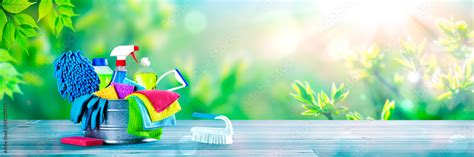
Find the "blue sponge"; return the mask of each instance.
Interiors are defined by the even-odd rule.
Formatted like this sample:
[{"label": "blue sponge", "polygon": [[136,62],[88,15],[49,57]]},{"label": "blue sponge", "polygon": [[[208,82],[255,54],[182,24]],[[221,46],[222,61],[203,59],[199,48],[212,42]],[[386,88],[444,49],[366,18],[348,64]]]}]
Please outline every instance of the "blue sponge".
[{"label": "blue sponge", "polygon": [[54,63],[55,68],[54,75],[57,80],[57,87],[58,91],[63,98],[70,102],[72,102],[77,98],[81,96],[95,92],[99,90],[99,78],[94,69],[90,61],[86,57],[82,56],[83,52],[79,51],[75,52],[70,51],[64,53],[55,60]]}]

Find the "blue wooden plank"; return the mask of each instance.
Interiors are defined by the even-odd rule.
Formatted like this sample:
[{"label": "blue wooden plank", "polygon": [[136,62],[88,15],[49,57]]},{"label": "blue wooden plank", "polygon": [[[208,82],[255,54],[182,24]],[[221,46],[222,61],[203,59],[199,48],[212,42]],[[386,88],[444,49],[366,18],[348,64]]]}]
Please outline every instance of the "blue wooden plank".
[{"label": "blue wooden plank", "polygon": [[381,153],[389,153],[389,156],[401,155],[420,156],[441,155],[445,156],[458,155],[473,155],[474,149],[474,123],[470,121],[298,121],[274,121],[270,120],[258,121],[233,121],[235,130],[234,140],[235,144],[222,146],[214,145],[199,144],[189,141],[190,135],[190,128],[194,126],[207,126],[218,127],[223,125],[219,121],[197,120],[187,120],[179,121],[176,127],[165,128],[163,137],[160,141],[149,143],[126,145],[108,145],[96,147],[81,147],[66,145],[59,143],[60,138],[66,136],[81,135],[80,127],[65,120],[46,121],[12,121],[8,129],[7,144],[1,143],[0,147],[8,149],[7,153],[12,155],[27,154],[44,154],[69,155],[73,154],[86,155],[121,154],[168,155],[172,156],[179,155],[230,156],[268,156],[272,155],[285,156],[326,156],[341,155],[376,156]]}]

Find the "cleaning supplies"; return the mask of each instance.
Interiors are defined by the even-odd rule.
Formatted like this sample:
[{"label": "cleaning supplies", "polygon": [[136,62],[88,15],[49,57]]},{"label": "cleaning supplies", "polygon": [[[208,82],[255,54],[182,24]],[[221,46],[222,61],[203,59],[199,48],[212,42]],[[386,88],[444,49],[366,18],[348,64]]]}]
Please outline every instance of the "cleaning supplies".
[{"label": "cleaning supplies", "polygon": [[109,85],[109,86],[94,93],[93,94],[99,97],[110,100],[115,100],[119,99],[118,95],[113,84],[111,85]]},{"label": "cleaning supplies", "polygon": [[233,137],[233,129],[231,121],[225,116],[223,115],[206,114],[202,113],[193,113],[192,116],[197,118],[210,119],[219,119],[224,121],[226,126],[225,128],[200,127],[193,127],[191,128],[192,136],[192,141],[203,143],[214,144],[232,144],[233,142],[232,135]]},{"label": "cleaning supplies", "polygon": [[150,90],[155,89],[156,83],[158,78],[157,74],[153,72],[153,71],[150,67],[150,63],[149,58],[145,57],[141,59],[141,63],[142,67],[134,74],[134,81],[141,85],[142,86],[144,86],[146,90]]},{"label": "cleaning supplies", "polygon": [[143,127],[143,120],[140,114],[141,114],[137,103],[138,102],[133,99],[128,99],[129,103],[129,118],[128,122],[127,131],[130,134],[141,137],[149,138],[160,139],[162,134],[162,128],[155,129],[151,130],[145,130]]},{"label": "cleaning supplies", "polygon": [[130,85],[135,86],[135,91],[140,90],[146,90],[145,87],[144,87],[140,85],[136,82],[130,79],[126,78],[125,78],[123,82],[125,84],[126,84]]},{"label": "cleaning supplies", "polygon": [[77,123],[80,122],[80,119],[86,110],[86,106],[85,103],[90,101],[89,100],[95,95],[90,94],[86,94],[76,99],[73,103],[72,107],[70,111],[71,120],[73,123]]},{"label": "cleaning supplies", "polygon": [[94,70],[97,74],[100,80],[99,89],[103,89],[109,85],[112,79],[113,74],[113,70],[108,66],[108,62],[107,59],[103,58],[94,58],[92,62],[92,64],[94,68]]},{"label": "cleaning supplies", "polygon": [[138,93],[142,94],[148,98],[153,106],[156,112],[161,112],[165,110],[167,108],[180,97],[180,95],[174,92],[158,90],[147,90],[145,91],[139,91],[135,92]]},{"label": "cleaning supplies", "polygon": [[107,107],[108,101],[109,100],[103,99],[92,94],[88,94],[80,97],[76,99],[73,103],[73,105],[70,112],[72,122],[77,123],[82,122],[82,130],[85,130],[90,127],[90,128],[95,129],[101,124],[105,121],[105,114],[104,114]]},{"label": "cleaning supplies", "polygon": [[139,50],[139,47],[134,45],[122,45],[114,48],[111,53],[110,56],[114,56],[117,57],[116,62],[116,68],[113,75],[112,82],[123,83],[124,80],[127,76],[126,64],[126,60],[127,56],[132,55],[133,59],[138,63],[138,62],[134,53],[134,52]]},{"label": "cleaning supplies", "polygon": [[128,95],[134,92],[135,86],[130,85],[126,84],[118,83],[112,83],[113,87],[114,86],[117,93],[119,99],[123,99],[124,98]]},{"label": "cleaning supplies", "polygon": [[92,93],[99,90],[99,84],[100,80],[93,67],[90,61],[86,57],[82,56],[83,52],[79,51],[74,52],[70,51],[64,53],[57,58],[54,62],[55,72],[54,70],[54,75],[57,80],[57,89],[62,97],[70,102],[72,102],[77,98],[83,95]]},{"label": "cleaning supplies", "polygon": [[152,122],[151,119],[150,114],[149,114],[145,105],[143,101],[137,96],[132,96],[128,99],[135,99],[135,100],[137,103],[141,113],[143,121],[143,124],[144,130],[151,130],[156,129],[161,127],[172,126],[176,125],[176,120],[174,114],[162,120],[156,122]]},{"label": "cleaning supplies", "polygon": [[167,118],[175,114],[181,110],[181,106],[180,106],[178,101],[177,100],[173,100],[169,102],[166,102],[166,104],[171,103],[170,105],[165,105],[168,106],[168,107],[163,110],[164,111],[158,112],[156,111],[155,108],[150,101],[149,97],[148,97],[145,95],[138,93],[134,93],[130,95],[125,99],[131,99],[128,97],[130,97],[134,96],[136,100],[143,103],[147,110],[150,118],[152,122],[157,122]]},{"label": "cleaning supplies", "polygon": [[101,139],[91,138],[85,137],[76,136],[72,137],[64,137],[60,139],[61,143],[65,144],[81,146],[92,146],[103,145],[103,140]]},{"label": "cleaning supplies", "polygon": [[185,87],[189,85],[188,84],[178,69],[174,69],[174,70],[169,71],[160,76],[157,82],[156,83],[157,86],[159,82],[166,76],[170,74],[174,73],[175,79],[181,84],[180,86],[169,89],[166,90],[170,91],[174,91]]}]

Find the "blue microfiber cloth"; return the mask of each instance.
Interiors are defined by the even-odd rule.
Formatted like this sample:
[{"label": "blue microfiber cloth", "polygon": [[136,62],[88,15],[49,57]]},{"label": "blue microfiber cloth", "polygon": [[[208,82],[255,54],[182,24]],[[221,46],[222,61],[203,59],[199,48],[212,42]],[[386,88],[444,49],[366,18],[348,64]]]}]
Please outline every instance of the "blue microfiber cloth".
[{"label": "blue microfiber cloth", "polygon": [[79,51],[75,52],[70,51],[64,53],[55,60],[54,63],[55,68],[54,75],[57,80],[57,89],[61,96],[69,102],[73,102],[77,98],[81,96],[95,92],[99,90],[99,85],[100,81],[98,76],[95,71],[90,61],[86,57],[82,56],[83,52]]},{"label": "blue microfiber cloth", "polygon": [[145,87],[142,86],[132,80],[131,80],[127,78],[125,78],[123,82],[123,84],[127,84],[130,85],[135,86],[135,90],[137,91],[138,90],[146,90]]},{"label": "blue microfiber cloth", "polygon": [[146,130],[152,130],[163,127],[171,126],[175,126],[176,124],[176,120],[175,115],[171,115],[171,116],[164,119],[160,121],[154,122],[152,122],[148,112],[142,100],[135,96],[131,96],[130,98],[135,100],[137,102],[143,121],[143,129]]}]

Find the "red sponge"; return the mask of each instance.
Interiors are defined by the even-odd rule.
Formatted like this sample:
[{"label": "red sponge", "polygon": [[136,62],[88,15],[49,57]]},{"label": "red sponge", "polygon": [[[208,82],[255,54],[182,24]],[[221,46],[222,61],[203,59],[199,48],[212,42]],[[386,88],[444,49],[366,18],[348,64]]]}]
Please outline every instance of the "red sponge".
[{"label": "red sponge", "polygon": [[66,144],[81,146],[90,146],[103,145],[103,140],[101,139],[92,138],[76,136],[74,137],[67,137],[61,138],[61,143]]}]

